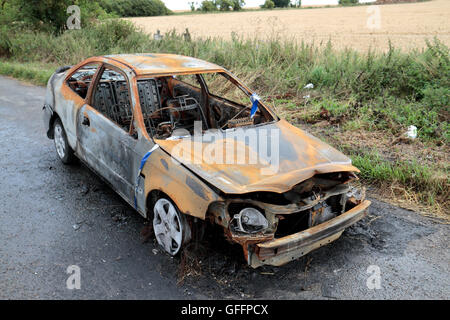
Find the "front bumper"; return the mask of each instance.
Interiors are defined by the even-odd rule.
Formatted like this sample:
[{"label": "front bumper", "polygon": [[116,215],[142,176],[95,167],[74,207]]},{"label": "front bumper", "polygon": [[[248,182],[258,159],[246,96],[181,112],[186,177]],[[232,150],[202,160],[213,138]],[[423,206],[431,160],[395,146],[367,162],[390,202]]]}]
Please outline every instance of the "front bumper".
[{"label": "front bumper", "polygon": [[365,200],[358,205],[346,212],[332,219],[303,231],[281,238],[255,244],[253,250],[248,250],[248,263],[254,268],[264,265],[268,265],[279,266],[299,258],[304,255],[313,250],[331,242],[339,238],[344,229],[355,223],[367,215],[368,211],[367,209],[372,202]]}]

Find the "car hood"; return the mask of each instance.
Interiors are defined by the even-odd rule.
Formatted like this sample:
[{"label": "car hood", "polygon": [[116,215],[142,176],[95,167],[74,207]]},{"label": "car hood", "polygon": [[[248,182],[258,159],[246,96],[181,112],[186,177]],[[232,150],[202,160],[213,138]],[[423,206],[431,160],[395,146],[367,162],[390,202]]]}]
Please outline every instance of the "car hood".
[{"label": "car hood", "polygon": [[[280,193],[288,191],[297,184],[317,174],[344,171],[360,172],[357,168],[352,165],[350,159],[340,152],[306,132],[291,125],[285,119],[273,123],[257,126],[222,131],[215,138],[211,138],[208,133],[213,134],[211,129],[206,134],[192,137],[170,140],[155,140],[161,148],[170,154],[175,162],[183,164],[199,176],[224,192],[232,194],[240,194],[257,191],[268,191]],[[263,145],[266,140],[266,149]]]}]

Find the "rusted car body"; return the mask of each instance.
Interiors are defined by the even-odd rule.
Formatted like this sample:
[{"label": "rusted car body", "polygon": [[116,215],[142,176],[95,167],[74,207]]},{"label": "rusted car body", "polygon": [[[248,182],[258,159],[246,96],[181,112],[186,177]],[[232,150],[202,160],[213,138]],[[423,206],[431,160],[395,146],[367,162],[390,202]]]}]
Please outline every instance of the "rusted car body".
[{"label": "rusted car body", "polygon": [[[49,138],[54,139],[58,154],[64,163],[73,154],[102,177],[120,195],[143,216],[153,220],[154,231],[158,241],[169,254],[176,254],[182,245],[191,240],[202,222],[210,222],[221,226],[228,240],[241,244],[248,264],[255,268],[265,264],[278,266],[304,255],[312,250],[337,239],[344,229],[365,216],[370,202],[364,199],[364,192],[351,186],[358,170],[346,156],[304,131],[281,119],[239,80],[224,68],[195,58],[165,54],[128,54],[89,58],[75,66],[58,69],[49,81],[44,109],[44,120]],[[212,93],[213,84],[224,79],[226,84],[217,88],[237,88],[244,98],[239,103]],[[258,136],[277,138],[268,145],[277,157],[275,162],[263,157],[261,149],[249,140]],[[228,161],[210,161],[204,158],[205,152],[194,152],[200,150],[214,150],[213,154],[232,153]],[[196,136],[194,122],[201,123]],[[204,139],[206,134],[215,135],[215,139]],[[196,86],[183,78],[197,80]],[[260,156],[268,161],[251,161]],[[241,162],[234,153],[241,151]],[[229,151],[228,145],[233,145],[233,153]]]}]

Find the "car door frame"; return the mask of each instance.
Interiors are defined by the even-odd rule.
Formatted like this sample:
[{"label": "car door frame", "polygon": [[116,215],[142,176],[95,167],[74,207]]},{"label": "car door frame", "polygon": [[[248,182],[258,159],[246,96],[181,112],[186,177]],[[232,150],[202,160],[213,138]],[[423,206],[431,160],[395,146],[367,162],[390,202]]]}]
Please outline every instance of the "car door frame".
[{"label": "car door frame", "polygon": [[[54,90],[54,94],[62,95],[59,97],[55,97],[55,101],[60,101],[64,104],[55,104],[54,110],[61,120],[65,129],[69,145],[75,151],[77,147],[77,120],[79,111],[86,103],[92,89],[93,84],[102,65],[102,61],[85,61],[73,67],[67,75],[62,79],[61,90]],[[69,86],[67,82],[74,74],[84,67],[92,64],[96,64],[97,68],[92,78],[85,98],[82,97]]]},{"label": "car door frame", "polygon": [[[132,205],[135,203],[135,182],[139,169],[139,164],[148,146],[144,148],[140,147],[142,144],[141,136],[136,126],[137,110],[136,105],[137,101],[134,93],[133,86],[132,71],[125,69],[106,62],[102,62],[99,68],[92,85],[89,89],[85,105],[80,110],[77,119],[77,136],[78,140],[77,151],[90,168],[97,172],[100,176],[108,182],[114,190],[122,196],[126,201]],[[106,68],[113,70],[122,74],[127,82],[129,92],[130,108],[133,115],[129,131],[127,132],[106,115],[97,110],[93,105],[94,94],[103,73]],[[110,144],[106,144],[94,136],[102,134],[104,138],[108,138],[109,133],[113,136]],[[87,118],[89,122],[89,129],[83,128],[83,124],[79,122],[84,118]],[[92,146],[87,146],[89,137],[91,137]],[[133,137],[132,132],[134,129],[138,135]],[[99,147],[94,150],[88,150],[94,146]],[[101,124],[101,128],[95,126],[95,124]],[[111,127],[107,129],[102,126]]]}]

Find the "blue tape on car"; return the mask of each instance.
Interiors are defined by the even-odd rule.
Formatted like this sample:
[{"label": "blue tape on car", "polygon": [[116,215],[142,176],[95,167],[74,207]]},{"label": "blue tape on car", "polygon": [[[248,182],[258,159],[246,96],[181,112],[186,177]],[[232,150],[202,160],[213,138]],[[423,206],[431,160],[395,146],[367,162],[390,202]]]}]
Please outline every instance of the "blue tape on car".
[{"label": "blue tape on car", "polygon": [[252,103],[251,113],[250,114],[250,118],[253,118],[255,114],[258,109],[258,103],[260,99],[260,97],[255,93],[254,92],[250,98],[250,99]]},{"label": "blue tape on car", "polygon": [[145,164],[149,157],[153,152],[155,150],[160,146],[157,144],[155,144],[151,149],[151,150],[146,153],[142,159],[140,165],[138,173],[136,180],[134,194],[134,205],[136,210],[137,208],[137,198],[136,196],[138,188],[139,182],[141,176],[141,172]]}]

